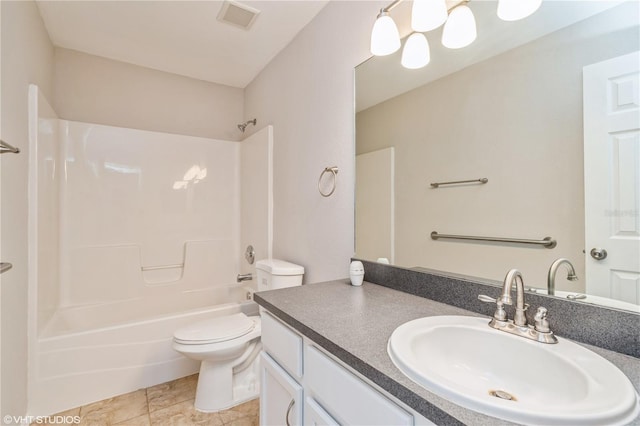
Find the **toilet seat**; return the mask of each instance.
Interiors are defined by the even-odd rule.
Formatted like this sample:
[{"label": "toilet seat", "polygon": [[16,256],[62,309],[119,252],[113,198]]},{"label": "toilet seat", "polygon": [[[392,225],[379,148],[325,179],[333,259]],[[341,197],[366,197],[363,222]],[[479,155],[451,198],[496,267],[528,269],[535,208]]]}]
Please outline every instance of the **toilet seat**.
[{"label": "toilet seat", "polygon": [[201,345],[222,342],[232,340],[250,333],[256,326],[255,321],[246,316],[244,313],[237,313],[232,315],[213,318],[190,325],[177,330],[174,334],[174,342],[187,345]]}]

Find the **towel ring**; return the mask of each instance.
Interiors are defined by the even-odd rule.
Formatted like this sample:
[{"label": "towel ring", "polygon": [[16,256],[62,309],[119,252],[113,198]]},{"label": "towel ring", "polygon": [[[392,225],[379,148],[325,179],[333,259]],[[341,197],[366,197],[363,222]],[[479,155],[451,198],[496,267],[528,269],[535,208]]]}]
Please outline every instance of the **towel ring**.
[{"label": "towel ring", "polygon": [[[323,197],[327,197],[331,196],[334,192],[336,188],[337,178],[337,174],[339,170],[337,166],[332,166],[334,167],[326,167],[322,172],[318,181],[318,189],[320,193]],[[321,184],[323,177],[326,173],[331,173],[333,176],[333,184],[331,190],[327,193],[323,192],[321,186]]]}]

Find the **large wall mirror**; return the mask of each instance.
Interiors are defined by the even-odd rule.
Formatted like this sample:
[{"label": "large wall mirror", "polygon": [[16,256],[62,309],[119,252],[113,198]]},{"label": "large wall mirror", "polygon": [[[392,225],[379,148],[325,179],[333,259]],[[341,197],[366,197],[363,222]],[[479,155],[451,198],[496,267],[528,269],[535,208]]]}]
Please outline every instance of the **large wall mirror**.
[{"label": "large wall mirror", "polygon": [[[473,0],[468,3],[477,20],[477,40],[466,48],[451,50],[440,45],[441,29],[426,33],[431,49],[431,62],[417,71],[402,68],[400,53],[370,59],[356,68],[356,257],[411,268],[425,268],[499,281],[511,267],[523,271],[525,286],[547,291],[549,270],[556,259],[567,258],[573,266],[578,280],[569,280],[569,264],[560,263],[555,279],[555,295],[640,312],[640,109],[638,77],[640,41],[639,1],[544,1],[536,13],[521,21],[505,22],[496,17],[496,2]],[[550,237],[556,246],[441,238],[433,240],[432,233],[450,235],[540,240]],[[432,183],[465,180],[479,181],[433,187]],[[398,20],[411,9],[398,7],[391,15]]]}]

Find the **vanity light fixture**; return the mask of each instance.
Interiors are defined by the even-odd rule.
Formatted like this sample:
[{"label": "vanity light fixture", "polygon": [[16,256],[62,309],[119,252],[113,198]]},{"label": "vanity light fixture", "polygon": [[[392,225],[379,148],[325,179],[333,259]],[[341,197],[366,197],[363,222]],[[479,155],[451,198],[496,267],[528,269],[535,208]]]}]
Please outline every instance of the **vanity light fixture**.
[{"label": "vanity light fixture", "polygon": [[423,33],[417,32],[413,32],[406,41],[403,49],[401,62],[402,66],[408,69],[418,69],[427,65],[430,60],[430,52],[427,39]]},{"label": "vanity light fixture", "polygon": [[477,34],[475,18],[470,8],[465,4],[461,4],[452,9],[444,26],[442,36],[442,43],[446,48],[457,49],[465,47],[471,44],[476,39]]},{"label": "vanity light fixture", "polygon": [[[411,26],[414,31],[406,40],[402,55],[402,66],[412,69],[420,68],[428,64],[430,60],[430,55],[428,41],[423,33],[437,28],[443,25],[442,44],[446,47],[453,49],[463,48],[471,44],[477,38],[477,32],[475,18],[472,11],[468,6],[469,0],[460,0],[447,10],[446,0],[413,0],[411,22]],[[370,51],[375,56],[384,56],[394,53],[400,48],[401,43],[398,29],[389,12],[403,0],[395,0],[388,6],[380,10],[372,30]],[[502,20],[511,21],[521,19],[533,13],[540,7],[542,0],[498,0],[498,15]]]},{"label": "vanity light fixture", "polygon": [[425,32],[433,30],[444,24],[448,16],[448,12],[446,4],[446,0],[414,0],[412,5],[411,26],[415,32]]},{"label": "vanity light fixture", "polygon": [[400,2],[398,1],[386,8],[381,10],[373,26],[371,37],[371,44],[370,49],[372,54],[376,56],[385,56],[395,52],[401,47],[400,37],[397,26],[389,14],[389,12],[394,5]]},{"label": "vanity light fixture", "polygon": [[527,17],[534,13],[540,6],[543,0],[499,0],[498,5],[497,14],[500,19],[507,21],[516,21]]}]

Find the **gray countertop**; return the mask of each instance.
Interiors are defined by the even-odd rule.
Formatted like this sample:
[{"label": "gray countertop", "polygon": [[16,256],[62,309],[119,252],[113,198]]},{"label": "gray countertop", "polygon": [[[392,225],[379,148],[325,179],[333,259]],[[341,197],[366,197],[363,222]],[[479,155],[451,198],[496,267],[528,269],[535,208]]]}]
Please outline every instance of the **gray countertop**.
[{"label": "gray countertop", "polygon": [[[351,286],[347,279],[278,290],[255,293],[255,301],[302,334],[309,338],[355,370],[436,424],[445,425],[465,424],[472,425],[511,425],[512,423],[463,408],[426,390],[403,375],[393,364],[387,353],[387,342],[394,329],[408,321],[426,316],[450,315],[482,316],[469,311],[378,285],[366,282],[360,287]],[[584,344],[583,345],[611,361],[631,379],[636,389],[640,389],[640,359]],[[632,423],[640,425],[640,418]]]}]

